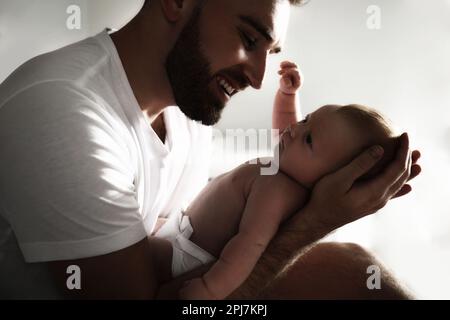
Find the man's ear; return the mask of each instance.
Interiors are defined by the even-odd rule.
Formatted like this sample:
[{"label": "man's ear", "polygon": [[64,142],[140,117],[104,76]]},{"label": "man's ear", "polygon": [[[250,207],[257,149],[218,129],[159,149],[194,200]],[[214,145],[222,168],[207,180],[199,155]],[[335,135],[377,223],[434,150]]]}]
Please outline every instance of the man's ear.
[{"label": "man's ear", "polygon": [[162,9],[165,16],[168,21],[172,23],[176,22],[181,18],[182,14],[183,6],[185,1],[183,0],[160,0]]}]

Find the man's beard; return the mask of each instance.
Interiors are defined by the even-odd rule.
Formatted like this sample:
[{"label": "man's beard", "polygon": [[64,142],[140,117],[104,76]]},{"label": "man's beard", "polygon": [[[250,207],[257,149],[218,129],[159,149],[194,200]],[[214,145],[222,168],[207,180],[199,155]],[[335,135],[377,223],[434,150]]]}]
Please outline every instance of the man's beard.
[{"label": "man's beard", "polygon": [[194,11],[191,18],[183,29],[174,47],[168,56],[166,63],[166,69],[173,92],[176,103],[184,114],[189,118],[193,120],[202,122],[202,124],[211,126],[215,124],[220,120],[225,104],[208,89],[213,79],[210,70],[210,63],[201,50],[200,39],[200,30],[199,25],[202,8],[200,4]]}]

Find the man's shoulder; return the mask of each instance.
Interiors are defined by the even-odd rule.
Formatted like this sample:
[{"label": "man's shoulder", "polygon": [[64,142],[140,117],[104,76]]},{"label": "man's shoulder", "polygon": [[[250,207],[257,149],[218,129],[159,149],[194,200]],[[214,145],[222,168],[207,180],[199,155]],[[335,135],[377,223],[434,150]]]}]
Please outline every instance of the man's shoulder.
[{"label": "man's shoulder", "polygon": [[93,137],[108,137],[108,146],[112,148],[122,147],[128,137],[126,127],[120,117],[111,113],[107,107],[98,101],[94,93],[79,87],[72,82],[68,81],[55,80],[36,84],[25,89],[13,97],[4,105],[0,107],[0,138],[14,136],[14,143],[23,143],[28,146],[29,140],[46,148],[47,153],[56,152],[55,148],[64,148],[73,152],[81,152],[84,146],[88,148],[94,147],[96,142]]},{"label": "man's shoulder", "polygon": [[2,113],[2,117],[13,117],[18,116],[24,120],[30,117],[21,117],[26,114],[33,114],[37,117],[33,119],[35,120],[46,118],[56,118],[63,120],[63,115],[72,115],[78,112],[83,112],[87,109],[93,110],[99,106],[95,102],[95,95],[89,90],[78,86],[74,82],[63,80],[53,80],[36,83],[15,92],[4,104],[0,105],[0,110]]},{"label": "man's shoulder", "polygon": [[47,83],[60,85],[62,83],[73,83],[80,82],[92,68],[105,58],[106,52],[102,46],[96,38],[89,38],[64,47],[35,57],[24,63],[20,66],[0,84],[0,107],[12,98],[28,89]]}]

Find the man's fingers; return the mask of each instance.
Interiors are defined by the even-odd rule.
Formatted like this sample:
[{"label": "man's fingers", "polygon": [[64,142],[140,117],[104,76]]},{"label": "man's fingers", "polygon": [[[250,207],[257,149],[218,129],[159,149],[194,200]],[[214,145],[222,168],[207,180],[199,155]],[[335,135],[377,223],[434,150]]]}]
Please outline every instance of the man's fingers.
[{"label": "man's fingers", "polygon": [[419,159],[420,159],[421,155],[420,151],[416,150],[415,149],[412,153],[412,157],[413,165],[416,164]]},{"label": "man's fingers", "polygon": [[409,179],[411,173],[412,159],[411,154],[408,158],[408,161],[406,165],[406,169],[404,172],[394,184],[389,188],[389,192],[386,196],[391,197],[398,193]]},{"label": "man's fingers", "polygon": [[341,180],[344,184],[346,190],[350,189],[354,182],[360,177],[371,169],[381,158],[384,152],[383,148],[380,146],[375,146],[370,148],[364,152],[356,158],[347,166],[340,170],[341,176]]},{"label": "man's fingers", "polygon": [[[408,163],[410,159],[409,144],[409,140],[408,135],[405,133],[400,137],[401,141],[400,146],[392,163],[386,168],[382,174],[375,178],[371,183],[373,190],[384,190],[389,191],[390,187],[397,183],[405,173],[405,172],[409,170]],[[403,183],[407,181],[405,180]]]},{"label": "man's fingers", "polygon": [[410,176],[408,180],[409,181],[413,179],[418,176],[421,172],[422,170],[420,165],[414,164],[411,168],[411,172]]},{"label": "man's fingers", "polygon": [[[402,188],[391,198],[393,199],[404,196],[412,191],[412,187],[408,184],[406,184],[402,186]],[[416,165],[413,165],[411,168],[411,172],[410,176],[408,180],[409,182],[412,178],[413,179],[420,174],[421,170],[420,166]]]},{"label": "man's fingers", "polygon": [[408,181],[412,180],[420,174],[422,170],[420,165],[417,164],[418,160],[420,159],[421,155],[420,151],[416,150],[414,150],[411,155],[412,159],[411,173],[409,178]]},{"label": "man's fingers", "polygon": [[[412,187],[408,184],[405,184],[400,190],[398,193],[393,196],[393,199],[396,198],[403,196],[407,194],[412,191]],[[411,172],[409,177],[408,180],[409,181],[413,179],[418,176],[421,172],[421,167],[418,165],[413,164],[411,168]]]},{"label": "man's fingers", "polygon": [[400,190],[399,192],[392,197],[392,199],[398,198],[403,196],[411,192],[412,191],[412,187],[408,184],[405,184]]}]

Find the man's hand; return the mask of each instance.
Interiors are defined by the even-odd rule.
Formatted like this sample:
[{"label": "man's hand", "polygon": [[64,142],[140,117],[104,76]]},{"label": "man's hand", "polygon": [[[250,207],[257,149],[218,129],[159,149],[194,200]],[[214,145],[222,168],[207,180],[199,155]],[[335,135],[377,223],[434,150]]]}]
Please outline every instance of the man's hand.
[{"label": "man's hand", "polygon": [[241,287],[227,298],[232,299],[245,299],[259,297],[264,297],[274,280],[285,273],[294,264],[296,260],[306,252],[320,239],[339,227],[375,212],[384,206],[390,199],[404,195],[411,191],[411,187],[405,183],[419,174],[421,170],[420,166],[416,164],[421,154],[417,151],[410,152],[408,135],[404,134],[401,138],[400,147],[393,162],[378,176],[368,181],[355,183],[355,181],[372,167],[382,157],[382,149],[372,148],[363,153],[348,165],[340,170],[321,179],[316,185],[306,206],[284,223],[258,262],[252,273]]},{"label": "man's hand", "polygon": [[306,210],[312,214],[309,218],[313,220],[326,230],[331,231],[344,225],[376,212],[385,206],[390,199],[404,195],[410,192],[411,188],[406,182],[420,174],[421,168],[416,163],[420,156],[419,151],[410,152],[408,135],[404,133],[401,137],[401,144],[394,160],[380,175],[370,180],[362,182],[354,182],[361,176],[373,167],[381,157],[383,153],[383,148],[376,146],[371,148],[359,156],[347,166],[336,172],[325,177],[316,184]]}]

